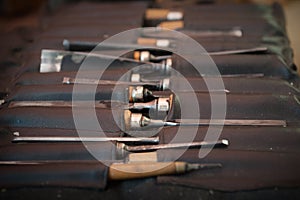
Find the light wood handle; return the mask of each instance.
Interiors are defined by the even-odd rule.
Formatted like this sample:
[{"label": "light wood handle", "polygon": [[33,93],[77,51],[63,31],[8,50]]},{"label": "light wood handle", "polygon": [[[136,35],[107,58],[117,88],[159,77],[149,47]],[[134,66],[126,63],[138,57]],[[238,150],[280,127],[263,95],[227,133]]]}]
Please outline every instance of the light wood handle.
[{"label": "light wood handle", "polygon": [[164,28],[168,29],[173,30],[179,29],[184,27],[184,23],[181,19],[180,21],[166,21],[159,24],[158,27]]},{"label": "light wood handle", "polygon": [[122,180],[133,179],[149,177],[161,175],[173,174],[184,173],[186,170],[186,166],[187,166],[185,162],[144,162],[142,163],[137,163],[119,164],[115,163],[110,166],[108,176],[109,180]]},{"label": "light wood handle", "polygon": [[156,45],[157,40],[152,38],[138,38],[137,41],[138,44],[143,45],[154,45],[152,46]]},{"label": "light wood handle", "polygon": [[169,12],[169,10],[167,9],[147,9],[145,14],[145,18],[148,20],[162,19],[166,19]]}]

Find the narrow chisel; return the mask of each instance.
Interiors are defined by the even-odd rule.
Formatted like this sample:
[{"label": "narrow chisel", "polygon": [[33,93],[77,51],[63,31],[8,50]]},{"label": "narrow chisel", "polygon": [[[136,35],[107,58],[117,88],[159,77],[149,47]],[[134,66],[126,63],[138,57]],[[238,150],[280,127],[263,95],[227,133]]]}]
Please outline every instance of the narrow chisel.
[{"label": "narrow chisel", "polygon": [[146,143],[157,144],[159,141],[159,137],[111,137],[16,137],[11,141],[14,142],[104,142],[108,141],[127,142],[133,142]]}]

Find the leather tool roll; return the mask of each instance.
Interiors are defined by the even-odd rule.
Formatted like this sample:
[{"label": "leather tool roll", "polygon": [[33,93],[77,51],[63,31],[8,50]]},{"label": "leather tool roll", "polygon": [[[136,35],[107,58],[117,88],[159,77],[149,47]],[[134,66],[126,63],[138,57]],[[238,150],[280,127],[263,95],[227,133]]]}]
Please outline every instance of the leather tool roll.
[{"label": "leather tool roll", "polygon": [[[285,27],[285,20],[281,5],[230,4],[216,1],[211,4],[202,4],[211,0],[193,0],[183,1],[167,0],[151,2],[117,2],[113,3],[83,2],[62,5],[58,10],[53,9],[51,13],[38,12],[42,26],[16,28],[9,31],[2,38],[4,56],[0,64],[2,69],[1,96],[8,92],[0,111],[0,161],[4,161],[0,167],[0,199],[29,198],[43,196],[47,199],[59,198],[130,199],[142,199],[151,192],[159,199],[183,199],[232,198],[233,195],[242,198],[262,196],[266,199],[284,199],[294,198],[299,195],[300,179],[299,171],[300,167],[299,122],[300,116],[298,90],[287,83],[297,85],[294,80],[299,78],[290,69],[292,65],[292,54]],[[199,157],[199,149],[188,149],[178,160],[193,163],[220,163],[222,168],[197,170],[186,174],[163,176],[151,178],[110,183],[106,191],[94,190],[106,188],[108,168],[100,163],[94,163],[95,159],[86,148],[86,144],[105,160],[109,162],[120,162],[124,157],[120,157],[111,143],[96,142],[82,143],[78,142],[12,143],[11,139],[19,136],[77,136],[71,107],[8,107],[9,101],[20,100],[71,100],[73,85],[61,85],[62,78],[69,73],[75,75],[81,63],[80,56],[66,56],[62,61],[62,66],[58,73],[39,74],[23,72],[39,72],[41,57],[41,49],[63,49],[62,40],[100,42],[113,35],[142,25],[144,12],[150,6],[183,11],[183,20],[178,23],[182,28],[178,30],[186,33],[198,42],[209,52],[260,47],[268,49],[243,54],[211,56],[222,75],[230,75],[223,79],[226,90],[227,110],[226,119],[247,120],[280,120],[288,123],[285,128],[280,122],[278,126],[224,126],[220,138],[229,140],[229,148],[213,149],[205,158]],[[110,137],[125,136],[123,131],[124,109],[116,109],[115,119],[107,101],[112,92],[112,85],[101,85],[96,91],[96,100],[104,103],[103,107],[96,108],[96,116],[105,134]],[[190,64],[175,54],[172,61],[172,67],[185,75],[195,89],[200,111],[200,119],[206,122],[211,116],[211,105],[210,95],[216,97],[225,91],[205,93],[206,85]],[[187,112],[186,118],[191,118],[196,109],[192,107],[191,92],[183,91],[175,94],[166,120],[172,126],[172,119],[180,123],[181,112]],[[177,129],[181,128],[184,134],[183,139],[175,142],[184,142],[192,131],[196,131],[195,141],[203,141],[208,126],[192,127],[185,127],[163,127],[159,133],[160,144],[169,143],[176,135]],[[101,79],[115,80],[141,63],[115,60]],[[163,161],[173,161],[179,149],[159,150],[156,155],[145,154],[128,157],[128,161],[154,160]],[[160,68],[156,65],[156,70],[142,69],[138,71],[144,81],[153,78],[158,80],[170,75],[170,62]],[[93,118],[86,108],[82,108],[79,113],[83,121],[86,136],[94,136],[95,123]],[[84,73],[89,74],[97,79],[95,71],[103,69],[103,60],[94,57],[90,59],[90,65]],[[129,44],[135,44],[138,38],[162,38],[161,34],[156,37],[141,34],[133,36],[123,41]],[[18,160],[28,162],[44,161],[57,162],[39,166],[9,162]],[[52,59],[49,53],[50,64],[48,69],[59,69],[60,60]],[[86,84],[79,95],[82,100],[87,100],[88,90]],[[207,63],[202,56],[195,58],[198,66],[203,67]],[[167,36],[164,45],[169,42],[175,48],[181,45]],[[223,31],[227,33],[203,38],[205,30],[208,36],[212,32]],[[154,91],[155,96],[168,95],[174,91]],[[183,90],[182,82],[170,80],[174,87]],[[120,91],[120,100],[127,102],[126,91]],[[156,118],[145,111],[143,115],[152,119]],[[105,48],[105,53],[112,53],[111,48]],[[182,105],[177,102],[179,94]],[[213,131],[220,127],[210,127]],[[227,191],[238,191],[233,194]],[[211,73],[201,72],[209,76]],[[122,55],[128,58],[132,55]],[[219,102],[217,108],[224,102]],[[244,75],[237,78],[237,74]],[[188,49],[191,54],[193,49]],[[159,53],[154,56],[164,55]],[[126,80],[131,80],[129,75]]]}]

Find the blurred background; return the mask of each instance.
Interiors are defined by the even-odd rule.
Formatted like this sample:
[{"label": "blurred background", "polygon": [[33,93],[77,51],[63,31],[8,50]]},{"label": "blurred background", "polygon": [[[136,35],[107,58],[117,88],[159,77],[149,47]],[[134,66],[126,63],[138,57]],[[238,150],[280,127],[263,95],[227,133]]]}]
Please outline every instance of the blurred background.
[{"label": "blurred background", "polygon": [[[8,34],[14,29],[19,29],[23,27],[30,27],[35,28],[40,25],[39,21],[40,13],[46,9],[47,11],[51,12],[58,8],[62,4],[66,2],[76,2],[80,0],[29,0],[25,1],[15,0],[0,0],[0,34],[2,37],[9,38]],[[282,6],[283,5],[286,17],[288,34],[291,42],[291,45],[294,51],[294,61],[296,65],[299,70],[300,63],[300,27],[299,23],[300,15],[300,0],[217,0],[221,2],[249,3],[250,2],[265,4],[270,4],[275,2],[279,2]],[[0,51],[0,59],[6,55],[8,49],[18,41],[13,41],[13,35],[10,41],[4,42]],[[300,70],[297,71],[300,75]],[[23,36],[26,37],[26,34]],[[111,1],[113,4],[113,0]]]}]

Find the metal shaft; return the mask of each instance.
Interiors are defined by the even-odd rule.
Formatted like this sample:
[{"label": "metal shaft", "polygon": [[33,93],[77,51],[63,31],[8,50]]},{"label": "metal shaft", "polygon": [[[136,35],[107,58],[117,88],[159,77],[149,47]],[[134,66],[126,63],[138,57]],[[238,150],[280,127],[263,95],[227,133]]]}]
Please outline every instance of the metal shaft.
[{"label": "metal shaft", "polygon": [[[218,37],[225,36],[242,37],[243,35],[243,31],[239,28],[234,27],[234,28],[227,30],[199,30],[183,29],[179,31],[190,36],[201,37]],[[154,30],[144,30],[142,34],[146,37],[159,38],[169,38],[173,36],[170,36],[169,32],[164,30],[164,29],[157,28]],[[177,39],[173,37],[172,39]]]},{"label": "metal shaft", "polygon": [[132,152],[138,152],[153,151],[161,149],[167,149],[186,148],[194,148],[205,147],[203,148],[212,147],[226,147],[229,145],[229,141],[226,139],[221,139],[223,140],[213,141],[205,141],[199,142],[181,143],[172,143],[168,144],[150,145],[131,146],[126,145],[122,148],[124,148],[124,150]]},{"label": "metal shaft", "polygon": [[233,30],[221,31],[215,31],[211,30],[209,31],[205,31],[187,30],[181,30],[181,32],[190,36],[207,37],[216,37],[227,36],[238,37],[242,37],[243,33],[242,34],[242,30],[238,29],[231,29]]},{"label": "metal shaft", "polygon": [[160,87],[161,82],[156,82],[158,83],[152,82],[130,82],[122,81],[104,80],[93,79],[83,78],[78,78],[64,77],[62,83],[65,84],[81,84],[98,85],[148,85]]},{"label": "metal shaft", "polygon": [[193,126],[210,125],[219,126],[217,125],[232,126],[283,126],[283,127],[287,126],[286,121],[284,120],[257,120],[235,119],[213,120],[215,119],[210,120],[208,119],[193,120],[195,119],[178,119],[173,122],[168,122],[168,125],[173,125],[174,127],[174,124],[184,126]]},{"label": "metal shaft", "polygon": [[285,127],[287,126],[286,121],[282,120],[254,120],[234,119],[215,120],[203,119],[198,119],[200,120],[192,119],[185,119],[170,121],[154,120],[144,117],[141,119],[144,121],[140,123],[144,126],[154,127],[169,126],[206,126],[210,125],[215,126],[280,126]]},{"label": "metal shaft", "polygon": [[107,49],[139,49],[144,48],[142,49],[149,48],[153,48],[153,46],[145,45],[141,45],[125,43],[122,44],[118,43],[110,43],[106,42],[102,43],[91,42],[81,41],[70,41],[66,39],[63,40],[63,45],[65,50],[74,51],[90,51],[97,47],[99,44],[99,50],[102,50],[102,48]]},{"label": "metal shaft", "polygon": [[187,163],[186,165],[186,169],[187,173],[189,171],[203,169],[217,168],[221,168],[222,166],[222,164],[220,163],[206,163],[202,164],[192,163]]},{"label": "metal shaft", "polygon": [[93,108],[94,105],[96,107],[94,108],[106,109],[104,108],[121,109],[127,110],[132,109],[138,110],[145,109],[157,109],[157,101],[156,99],[154,100],[149,102],[143,103],[125,103],[116,101],[106,102],[102,102],[82,101],[31,101],[13,101],[9,103],[8,108],[25,107],[59,107],[68,108],[72,107],[85,108]]},{"label": "metal shaft", "polygon": [[159,137],[149,137],[151,138],[143,137],[17,137],[13,138],[12,142],[104,142],[108,141],[127,142],[133,142],[146,143],[157,144],[159,141]]},{"label": "metal shaft", "polygon": [[234,50],[232,50],[220,51],[207,53],[210,55],[225,55],[234,54],[251,53],[260,53],[260,52],[262,53],[267,51],[269,49],[266,47],[258,47],[254,48],[244,49]]}]

